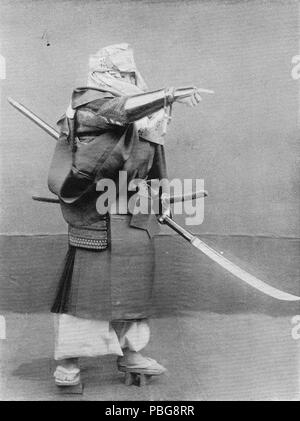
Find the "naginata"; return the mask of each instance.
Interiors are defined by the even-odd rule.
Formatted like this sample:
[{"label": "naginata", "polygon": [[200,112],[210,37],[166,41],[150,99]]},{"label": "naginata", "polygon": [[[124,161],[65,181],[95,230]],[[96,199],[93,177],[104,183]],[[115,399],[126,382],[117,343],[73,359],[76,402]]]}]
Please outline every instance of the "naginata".
[{"label": "naginata", "polygon": [[[55,358],[59,363],[54,374],[57,385],[76,385],[81,381],[77,357],[118,354],[118,369],[130,373],[141,373],[145,375],[160,375],[166,369],[153,359],[143,356],[140,352],[148,342],[150,333],[147,319],[151,314],[151,295],[153,283],[154,264],[153,237],[160,229],[155,213],[142,214],[110,212],[102,214],[97,210],[97,200],[101,194],[97,189],[97,184],[100,180],[107,179],[114,181],[118,188],[119,172],[126,173],[127,182],[138,179],[145,183],[151,179],[167,180],[166,163],[163,142],[166,126],[170,119],[170,109],[174,100],[193,106],[201,100],[199,89],[189,89],[187,95],[182,91],[171,88],[149,92],[147,87],[135,64],[132,51],[128,44],[120,44],[104,48],[91,58],[87,87],[75,89],[67,112],[59,121],[60,133],[49,173],[49,189],[58,196],[63,216],[68,224],[69,247],[52,309],[57,314],[56,325]],[[161,212],[166,215],[170,212],[166,206]],[[159,194],[164,195],[164,181]],[[119,204],[123,198],[119,195],[116,200]]]}]

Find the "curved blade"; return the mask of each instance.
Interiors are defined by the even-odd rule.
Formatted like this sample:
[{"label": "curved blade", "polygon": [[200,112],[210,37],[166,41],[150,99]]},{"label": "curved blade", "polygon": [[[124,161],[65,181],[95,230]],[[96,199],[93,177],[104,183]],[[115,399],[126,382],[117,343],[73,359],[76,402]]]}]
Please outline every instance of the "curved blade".
[{"label": "curved blade", "polygon": [[191,244],[202,252],[225,269],[237,277],[253,287],[266,294],[272,297],[280,300],[291,301],[299,301],[300,297],[294,295],[280,290],[267,284],[254,276],[250,274],[229,260],[213,249],[197,237],[195,237],[191,240]]},{"label": "curved blade", "polygon": [[299,301],[300,297],[287,293],[269,285],[252,275],[224,257],[218,252],[187,230],[173,220],[168,216],[164,216],[163,223],[165,223],[171,228],[191,243],[191,244],[226,270],[238,278],[260,291],[276,299],[287,301]]}]

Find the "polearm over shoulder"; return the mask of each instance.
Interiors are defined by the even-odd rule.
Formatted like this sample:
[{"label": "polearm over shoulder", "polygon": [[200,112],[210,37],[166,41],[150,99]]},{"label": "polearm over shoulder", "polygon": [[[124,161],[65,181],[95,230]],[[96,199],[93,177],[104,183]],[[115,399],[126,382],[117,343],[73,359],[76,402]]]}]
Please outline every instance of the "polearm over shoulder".
[{"label": "polearm over shoulder", "polygon": [[[276,299],[286,301],[300,301],[300,297],[280,290],[262,281],[233,263],[190,232],[165,215],[162,222],[164,223],[188,241],[195,247],[215,262],[233,275],[254,288]],[[25,107],[10,98],[9,102],[22,113],[29,118],[36,124],[48,133],[54,138],[58,139],[58,133],[46,123],[30,111]],[[56,203],[58,199],[34,197],[34,200]],[[207,192],[203,191],[203,195],[205,196]]]},{"label": "polearm over shoulder", "polygon": [[46,132],[52,137],[57,140],[58,140],[59,136],[59,134],[55,129],[45,122],[31,111],[23,105],[16,101],[10,97],[6,98],[10,104],[24,115],[27,117]]}]

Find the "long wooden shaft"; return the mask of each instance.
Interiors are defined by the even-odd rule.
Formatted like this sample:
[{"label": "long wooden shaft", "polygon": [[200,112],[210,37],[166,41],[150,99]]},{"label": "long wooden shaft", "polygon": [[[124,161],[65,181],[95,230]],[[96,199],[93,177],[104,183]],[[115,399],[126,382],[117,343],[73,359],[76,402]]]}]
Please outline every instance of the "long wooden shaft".
[{"label": "long wooden shaft", "polygon": [[52,137],[57,140],[58,140],[59,136],[59,134],[55,129],[45,122],[31,111],[23,105],[13,99],[9,97],[8,99],[7,99],[10,104],[28,118],[41,128]]}]

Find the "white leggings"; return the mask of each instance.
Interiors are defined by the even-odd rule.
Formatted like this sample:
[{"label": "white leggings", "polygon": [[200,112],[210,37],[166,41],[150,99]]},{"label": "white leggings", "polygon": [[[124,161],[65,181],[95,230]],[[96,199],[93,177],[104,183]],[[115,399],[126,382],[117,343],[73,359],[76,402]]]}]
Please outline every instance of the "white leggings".
[{"label": "white leggings", "polygon": [[139,351],[146,346],[149,341],[150,335],[150,331],[149,326],[146,320],[130,321],[122,321],[111,322],[107,321],[83,319],[65,314],[54,314],[55,330],[55,349],[54,356],[55,360],[79,357],[94,357],[109,354],[123,355],[122,349],[128,348],[133,351]]}]

